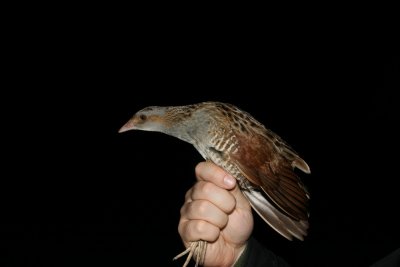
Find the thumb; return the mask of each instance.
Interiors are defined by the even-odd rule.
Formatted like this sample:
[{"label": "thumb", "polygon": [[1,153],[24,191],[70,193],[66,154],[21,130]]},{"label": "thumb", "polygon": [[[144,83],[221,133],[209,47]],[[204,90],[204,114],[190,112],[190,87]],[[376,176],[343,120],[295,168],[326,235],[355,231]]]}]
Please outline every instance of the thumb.
[{"label": "thumb", "polygon": [[195,171],[196,176],[198,180],[200,180],[214,183],[216,185],[222,188],[229,190],[234,188],[236,184],[236,179],[226,172],[220,167],[211,162],[201,162],[196,166]]},{"label": "thumb", "polygon": [[207,181],[213,183],[218,186],[225,189],[230,191],[236,200],[236,204],[238,208],[246,209],[250,209],[250,205],[238,186],[237,187],[237,182],[235,178],[222,169],[222,168],[211,162],[201,162],[196,166],[195,170],[196,176],[199,181]]}]

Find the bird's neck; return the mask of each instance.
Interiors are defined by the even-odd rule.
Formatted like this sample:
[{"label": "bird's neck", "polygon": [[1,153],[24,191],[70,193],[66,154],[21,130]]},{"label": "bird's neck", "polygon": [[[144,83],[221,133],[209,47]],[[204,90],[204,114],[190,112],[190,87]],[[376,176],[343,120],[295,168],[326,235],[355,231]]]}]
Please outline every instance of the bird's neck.
[{"label": "bird's neck", "polygon": [[173,125],[173,127],[169,127],[164,129],[163,131],[164,133],[180,139],[184,141],[189,143],[194,144],[194,137],[195,133],[193,128],[190,128],[186,126],[184,120]]}]

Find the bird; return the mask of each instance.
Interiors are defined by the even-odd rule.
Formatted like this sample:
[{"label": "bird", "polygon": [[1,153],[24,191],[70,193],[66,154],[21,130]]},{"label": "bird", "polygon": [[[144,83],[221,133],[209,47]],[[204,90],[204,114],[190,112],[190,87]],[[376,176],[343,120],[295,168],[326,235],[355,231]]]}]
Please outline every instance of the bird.
[{"label": "bird", "polygon": [[[235,178],[242,193],[246,197],[254,211],[271,227],[282,236],[289,240],[297,239],[303,241],[309,228],[309,203],[310,195],[301,179],[295,170],[296,168],[307,174],[311,173],[309,166],[290,145],[274,132],[266,127],[249,113],[235,105],[229,103],[214,101],[207,101],[198,103],[179,106],[148,106],[138,111],[119,129],[120,133],[132,130],[136,130],[160,132],[177,138],[193,145],[205,160],[210,161],[221,167]],[[191,243],[189,247],[173,259],[176,259],[188,254],[187,258],[183,266],[186,267],[192,256],[197,266],[203,263],[207,246],[206,241],[199,240]]]}]

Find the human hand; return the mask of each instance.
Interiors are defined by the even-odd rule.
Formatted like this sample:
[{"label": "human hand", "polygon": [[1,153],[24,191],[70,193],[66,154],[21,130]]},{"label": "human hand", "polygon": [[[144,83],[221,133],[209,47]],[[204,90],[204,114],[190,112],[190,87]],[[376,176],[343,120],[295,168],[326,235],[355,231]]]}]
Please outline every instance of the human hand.
[{"label": "human hand", "polygon": [[196,166],[195,173],[198,180],[194,186],[186,192],[185,202],[181,209],[181,217],[179,222],[178,231],[186,248],[191,242],[201,240],[208,241],[204,265],[208,267],[215,266],[232,266],[236,261],[244,250],[253,228],[253,217],[249,203],[240,191],[236,183],[236,180],[222,169],[214,164],[209,162],[201,162]]}]

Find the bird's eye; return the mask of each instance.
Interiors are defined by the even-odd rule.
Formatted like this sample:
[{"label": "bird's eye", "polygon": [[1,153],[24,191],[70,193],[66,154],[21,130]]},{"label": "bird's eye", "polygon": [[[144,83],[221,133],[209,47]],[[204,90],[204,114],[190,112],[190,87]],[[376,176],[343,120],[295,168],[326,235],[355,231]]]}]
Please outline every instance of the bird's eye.
[{"label": "bird's eye", "polygon": [[141,121],[145,121],[147,118],[147,116],[143,114],[142,113],[139,117]]}]

